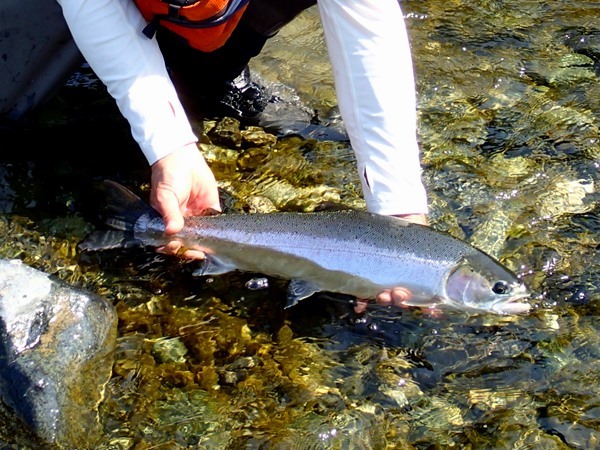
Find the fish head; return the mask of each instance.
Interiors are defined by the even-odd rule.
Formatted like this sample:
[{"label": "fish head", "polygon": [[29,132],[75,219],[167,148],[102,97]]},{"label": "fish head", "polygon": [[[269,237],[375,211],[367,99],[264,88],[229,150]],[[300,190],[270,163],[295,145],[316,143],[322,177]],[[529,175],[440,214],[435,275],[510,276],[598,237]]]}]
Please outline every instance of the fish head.
[{"label": "fish head", "polygon": [[485,312],[490,312],[503,315],[518,314],[528,312],[531,306],[522,300],[530,296],[529,289],[521,282],[515,274],[491,257],[482,252],[464,257],[455,268],[451,271],[446,279],[445,290],[447,301],[458,309]]}]

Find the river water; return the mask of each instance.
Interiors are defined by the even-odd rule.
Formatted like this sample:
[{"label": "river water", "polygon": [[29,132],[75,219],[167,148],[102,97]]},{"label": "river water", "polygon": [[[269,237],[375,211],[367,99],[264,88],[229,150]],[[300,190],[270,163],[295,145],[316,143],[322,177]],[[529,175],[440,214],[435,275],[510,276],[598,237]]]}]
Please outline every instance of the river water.
[{"label": "river water", "polygon": [[[80,255],[76,245],[98,222],[97,184],[109,177],[147,193],[148,170],[120,117],[93,76],[83,69],[24,130],[2,132],[3,159],[0,164],[1,256],[18,257],[67,281],[93,289],[113,301],[119,314],[119,336],[113,374],[99,412],[106,435],[89,448],[325,449],[542,448],[547,449],[600,448],[600,279],[598,193],[600,154],[600,4],[596,1],[402,1],[415,58],[424,178],[429,191],[432,226],[466,240],[500,259],[532,288],[534,311],[523,317],[470,316],[451,312],[436,314],[375,308],[358,317],[346,301],[316,297],[284,312],[285,282],[271,279],[266,289],[248,290],[252,275],[234,274],[206,279],[192,276],[194,265],[137,249]],[[255,130],[215,132],[215,123],[197,120],[196,128],[203,137],[202,149],[220,181],[225,208],[246,211],[309,210],[319,207],[363,207],[349,143],[291,137],[274,140]],[[315,9],[307,11],[272,40],[251,67],[277,94],[339,126],[331,74]],[[4,442],[27,442],[27,437],[3,435]]]}]

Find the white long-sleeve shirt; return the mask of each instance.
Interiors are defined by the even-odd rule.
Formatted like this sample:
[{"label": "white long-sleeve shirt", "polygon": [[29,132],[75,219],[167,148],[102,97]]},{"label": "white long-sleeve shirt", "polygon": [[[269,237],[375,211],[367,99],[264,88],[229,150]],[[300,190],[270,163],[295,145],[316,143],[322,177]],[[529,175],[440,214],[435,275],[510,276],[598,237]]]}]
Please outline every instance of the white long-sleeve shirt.
[{"label": "white long-sleeve shirt", "polygon": [[[422,183],[416,128],[417,123],[414,74],[408,37],[398,0],[319,0],[318,5],[334,73],[335,84],[341,114],[356,156],[358,169],[368,210],[381,214],[427,213],[426,191]],[[56,0],[61,4],[66,21],[81,52],[116,102],[122,114],[129,122],[133,136],[150,164],[183,146],[197,140],[166,69],[163,57],[155,39],[149,39],[141,33],[146,23],[132,0]]]}]

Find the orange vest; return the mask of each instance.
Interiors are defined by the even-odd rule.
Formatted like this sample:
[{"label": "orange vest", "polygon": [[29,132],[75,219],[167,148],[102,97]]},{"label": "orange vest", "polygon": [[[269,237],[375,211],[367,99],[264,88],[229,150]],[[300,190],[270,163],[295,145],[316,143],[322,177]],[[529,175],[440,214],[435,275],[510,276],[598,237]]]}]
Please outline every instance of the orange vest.
[{"label": "orange vest", "polygon": [[186,39],[191,47],[205,52],[209,52],[217,49],[225,43],[235,28],[248,4],[248,0],[134,0],[142,14],[149,24],[144,30],[144,34],[149,37],[153,36],[158,25],[162,26]]}]

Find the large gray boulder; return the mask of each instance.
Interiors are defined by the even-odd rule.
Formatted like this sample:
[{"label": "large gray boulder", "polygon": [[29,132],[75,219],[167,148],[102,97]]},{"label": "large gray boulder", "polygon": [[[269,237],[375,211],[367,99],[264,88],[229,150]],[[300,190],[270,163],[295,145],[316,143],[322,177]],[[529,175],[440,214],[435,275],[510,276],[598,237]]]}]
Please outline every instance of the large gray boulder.
[{"label": "large gray boulder", "polygon": [[14,409],[16,416],[38,436],[46,442],[69,448],[92,448],[100,432],[97,407],[102,398],[103,390],[111,375],[116,333],[117,318],[115,310],[104,298],[73,287],[15,260],[0,260],[0,395],[5,404]]}]

